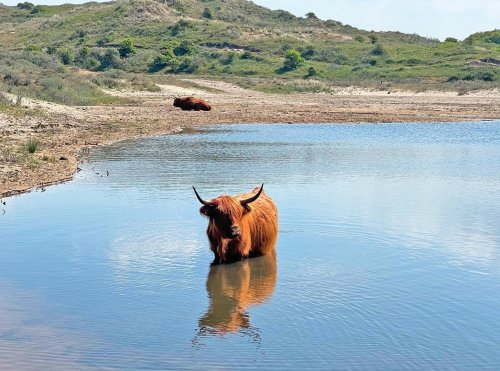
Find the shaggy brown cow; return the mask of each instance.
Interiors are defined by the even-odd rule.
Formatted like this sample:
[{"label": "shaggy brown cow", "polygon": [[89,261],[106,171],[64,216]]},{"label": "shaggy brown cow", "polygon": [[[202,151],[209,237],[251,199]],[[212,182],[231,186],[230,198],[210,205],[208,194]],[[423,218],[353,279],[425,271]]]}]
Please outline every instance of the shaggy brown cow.
[{"label": "shaggy brown cow", "polygon": [[263,192],[263,186],[255,188],[251,193],[234,196],[223,195],[207,202],[201,198],[193,186],[197,199],[204,205],[199,212],[209,218],[207,233],[211,249],[215,255],[214,264],[233,262],[245,258],[265,255],[274,250],[278,232],[277,209],[274,203],[268,195]]},{"label": "shaggy brown cow", "polygon": [[210,300],[208,309],[198,322],[198,336],[210,334],[225,334],[235,332],[242,332],[250,335],[258,330],[252,328],[248,311],[249,307],[259,305],[270,299],[273,295],[277,279],[277,270],[276,253],[273,251],[265,256],[252,259],[248,259],[229,265],[215,265],[211,267],[206,284],[207,293]]},{"label": "shaggy brown cow", "polygon": [[175,107],[179,107],[183,110],[205,111],[209,111],[211,110],[211,106],[205,101],[201,99],[193,97],[182,97],[180,98],[175,98],[173,104]]}]

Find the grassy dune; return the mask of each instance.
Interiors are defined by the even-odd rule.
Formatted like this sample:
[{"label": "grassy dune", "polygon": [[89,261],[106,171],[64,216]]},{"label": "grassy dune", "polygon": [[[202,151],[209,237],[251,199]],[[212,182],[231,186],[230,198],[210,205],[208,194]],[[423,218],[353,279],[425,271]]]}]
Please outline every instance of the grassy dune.
[{"label": "grassy dune", "polygon": [[[154,83],[172,76],[201,76],[232,81],[246,87],[272,92],[315,91],[331,91],[333,87],[351,85],[385,89],[401,88],[414,90],[439,89],[465,92],[476,89],[492,89],[500,86],[500,30],[475,34],[462,41],[450,39],[444,42],[396,32],[371,32],[360,30],[333,20],[323,21],[312,16],[300,18],[285,11],[272,11],[245,0],[176,0],[170,5],[150,0],[133,0],[77,5],[37,6],[27,3],[14,7],[0,6],[0,90],[23,96],[28,96],[71,105],[112,104],[119,99],[102,93],[101,87],[155,90]],[[285,66],[285,55],[288,50],[297,50],[299,58],[291,68]]]}]

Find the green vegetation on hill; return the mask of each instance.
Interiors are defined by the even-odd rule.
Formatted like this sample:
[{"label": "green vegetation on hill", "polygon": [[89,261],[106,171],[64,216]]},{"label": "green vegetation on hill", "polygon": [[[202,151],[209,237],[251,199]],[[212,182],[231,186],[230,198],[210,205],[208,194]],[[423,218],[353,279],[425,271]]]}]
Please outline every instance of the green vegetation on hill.
[{"label": "green vegetation on hill", "polygon": [[121,1],[103,3],[88,3],[81,5],[36,6],[28,2],[20,3],[15,7],[0,6],[0,90],[70,104],[93,104],[112,103],[113,99],[101,92],[98,87],[130,83],[145,87],[152,86],[151,81],[173,74],[195,75],[232,80],[242,85],[272,91],[321,90],[333,85],[352,85],[389,87],[459,89],[493,88],[500,86],[500,30],[475,34],[462,41],[448,38],[445,42],[397,32],[367,32],[333,20],[321,21],[312,12],[300,18],[282,10],[272,11],[245,0],[171,0],[165,1],[141,0]]}]

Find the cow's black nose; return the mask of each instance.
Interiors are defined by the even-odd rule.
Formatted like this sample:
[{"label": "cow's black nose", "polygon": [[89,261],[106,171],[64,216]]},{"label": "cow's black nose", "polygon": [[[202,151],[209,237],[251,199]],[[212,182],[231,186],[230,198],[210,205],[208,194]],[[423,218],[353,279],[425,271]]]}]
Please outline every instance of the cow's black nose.
[{"label": "cow's black nose", "polygon": [[231,233],[232,237],[238,237],[241,233],[239,226],[231,226]]}]

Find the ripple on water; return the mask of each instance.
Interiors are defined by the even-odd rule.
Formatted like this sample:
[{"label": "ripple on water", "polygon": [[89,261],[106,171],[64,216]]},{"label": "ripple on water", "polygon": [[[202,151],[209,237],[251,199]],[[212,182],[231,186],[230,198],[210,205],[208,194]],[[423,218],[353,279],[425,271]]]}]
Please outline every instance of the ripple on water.
[{"label": "ripple on water", "polygon": [[[249,125],[216,127],[194,132],[124,142],[93,150],[75,181],[13,199],[1,221],[0,278],[0,359],[8,368],[85,369],[131,368],[172,369],[197,368],[258,369],[437,369],[448,368],[497,369],[500,365],[498,347],[500,328],[500,237],[499,122],[490,123],[418,125]],[[194,184],[205,198],[248,191],[262,183],[278,205],[280,230],[276,259],[254,259],[226,266],[209,267],[212,259],[205,233],[207,220],[199,215],[199,205],[190,188]]]}]

